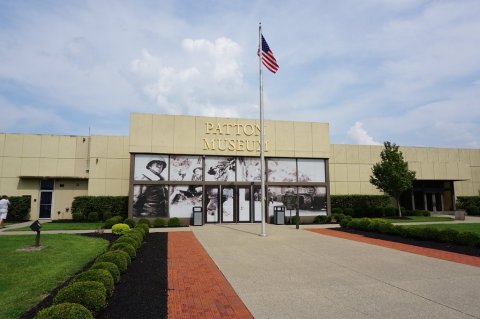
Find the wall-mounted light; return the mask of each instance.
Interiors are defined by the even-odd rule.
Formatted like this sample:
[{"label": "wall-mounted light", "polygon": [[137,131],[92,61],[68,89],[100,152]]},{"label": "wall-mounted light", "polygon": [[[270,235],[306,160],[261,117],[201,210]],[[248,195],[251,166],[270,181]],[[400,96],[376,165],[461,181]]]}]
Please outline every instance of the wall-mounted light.
[{"label": "wall-mounted light", "polygon": [[96,164],[98,164],[99,160],[100,159],[96,158]]}]

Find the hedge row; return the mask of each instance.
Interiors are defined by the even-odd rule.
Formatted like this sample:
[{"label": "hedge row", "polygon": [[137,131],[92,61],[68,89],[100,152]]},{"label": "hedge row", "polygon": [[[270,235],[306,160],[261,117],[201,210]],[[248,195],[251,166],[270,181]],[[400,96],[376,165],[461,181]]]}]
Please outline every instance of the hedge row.
[{"label": "hedge row", "polygon": [[[342,214],[350,216],[356,218],[364,218],[362,217],[372,218],[393,217],[398,215],[398,210],[393,207],[373,207],[369,208],[365,207],[356,207],[354,208],[347,208],[343,209],[339,208],[332,208],[332,214]],[[402,208],[402,216],[429,216],[432,214],[428,211],[424,210],[407,210]]]},{"label": "hedge row", "polygon": [[10,196],[9,200],[11,204],[8,211],[8,217],[7,217],[9,221],[29,221],[29,215],[31,207],[31,196]]},{"label": "hedge row", "polygon": [[107,298],[113,294],[115,284],[119,282],[120,278],[120,274],[125,272],[130,264],[132,259],[136,257],[136,251],[141,245],[148,231],[148,226],[140,224],[128,231],[117,239],[111,246],[108,251],[99,256],[89,270],[83,272],[74,277],[71,283],[59,291],[55,297],[53,303],[54,305],[40,311],[36,314],[35,319],[59,318],[64,319],[89,319],[94,318],[94,314],[105,308],[107,304]]},{"label": "hedge row", "polygon": [[387,207],[391,205],[391,198],[387,195],[330,195],[331,207],[339,208],[343,209],[347,208],[364,207],[368,208],[379,207]]},{"label": "hedge row", "polygon": [[128,210],[128,196],[79,196],[75,197],[72,203],[72,214],[78,213],[82,214],[84,220],[87,220],[89,213],[94,212],[98,213],[99,220],[105,220],[104,214],[111,214],[111,216],[121,215],[125,218],[127,214]]},{"label": "hedge row", "polygon": [[480,207],[480,196],[458,196],[457,199],[457,203],[456,201],[457,208],[461,209],[465,209],[468,207],[474,206],[476,207]]},{"label": "hedge row", "polygon": [[340,219],[340,225],[345,228],[391,235],[400,236],[406,238],[411,238],[419,240],[426,240],[475,247],[480,247],[480,237],[478,234],[471,232],[464,232],[451,229],[446,229],[440,230],[433,227],[412,227],[400,225],[394,225],[386,221],[370,219],[369,218],[353,219],[349,216],[335,216]]}]

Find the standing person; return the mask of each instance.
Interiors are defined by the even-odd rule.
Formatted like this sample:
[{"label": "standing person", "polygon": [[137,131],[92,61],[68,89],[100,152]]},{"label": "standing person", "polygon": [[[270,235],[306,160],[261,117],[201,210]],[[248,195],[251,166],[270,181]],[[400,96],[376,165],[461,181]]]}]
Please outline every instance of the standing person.
[{"label": "standing person", "polygon": [[4,222],[7,218],[8,208],[10,204],[10,201],[8,200],[8,196],[5,195],[4,194],[0,200],[0,228],[4,228]]}]

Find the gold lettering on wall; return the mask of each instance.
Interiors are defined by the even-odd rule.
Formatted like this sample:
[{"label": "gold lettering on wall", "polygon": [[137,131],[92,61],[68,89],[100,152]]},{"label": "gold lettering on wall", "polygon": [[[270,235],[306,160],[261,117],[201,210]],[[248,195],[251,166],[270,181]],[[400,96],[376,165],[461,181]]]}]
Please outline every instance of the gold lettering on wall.
[{"label": "gold lettering on wall", "polygon": [[[235,151],[260,152],[260,144],[259,140],[253,140],[246,137],[253,137],[251,136],[260,137],[260,126],[256,124],[226,123],[219,122],[215,123],[211,122],[205,122],[205,135],[214,135],[210,138],[207,137],[202,139],[203,145],[203,150],[228,151]],[[268,152],[269,141],[265,139],[265,152]],[[234,135],[234,138],[227,138],[227,136],[231,136]],[[221,138],[221,136],[225,136],[225,138]],[[242,138],[243,135],[246,138]]]}]

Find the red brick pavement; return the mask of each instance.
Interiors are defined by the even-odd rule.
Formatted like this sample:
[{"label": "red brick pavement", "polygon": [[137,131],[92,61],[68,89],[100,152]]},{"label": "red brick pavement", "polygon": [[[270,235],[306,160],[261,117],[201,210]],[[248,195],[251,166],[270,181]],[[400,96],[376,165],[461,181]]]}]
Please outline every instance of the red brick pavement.
[{"label": "red brick pavement", "polygon": [[170,232],[168,236],[168,317],[173,319],[186,318],[254,318],[205,250],[191,232]]},{"label": "red brick pavement", "polygon": [[394,249],[415,254],[426,256],[449,261],[480,267],[480,257],[477,257],[450,252],[434,249],[394,242],[366,237],[361,235],[328,229],[306,229],[306,230],[325,235],[327,235],[341,238],[375,245]]}]

